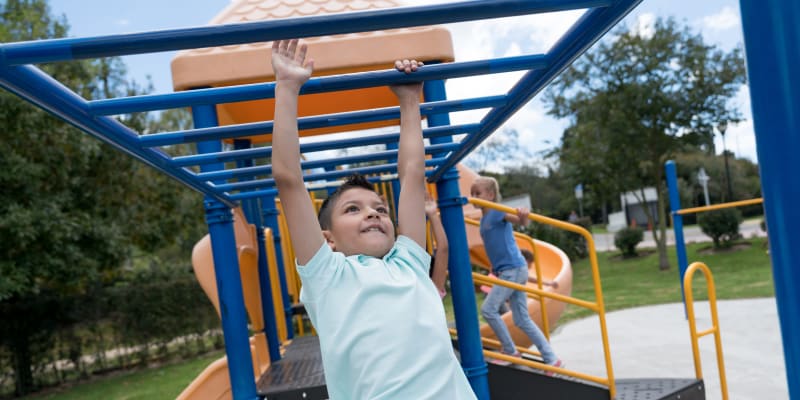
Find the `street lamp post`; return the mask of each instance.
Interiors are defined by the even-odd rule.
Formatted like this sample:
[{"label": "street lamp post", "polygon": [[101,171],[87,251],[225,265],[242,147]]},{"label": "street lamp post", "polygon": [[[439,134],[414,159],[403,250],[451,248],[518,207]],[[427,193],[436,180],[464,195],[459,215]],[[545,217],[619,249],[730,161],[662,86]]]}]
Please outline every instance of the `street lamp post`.
[{"label": "street lamp post", "polygon": [[710,179],[703,167],[700,167],[697,178],[703,188],[705,201],[706,206],[710,205],[708,190],[708,182]]},{"label": "street lamp post", "polygon": [[729,167],[728,157],[728,153],[726,147],[725,139],[725,135],[727,127],[727,121],[722,121],[718,123],[717,128],[722,136],[724,161],[726,177],[727,189],[727,201],[733,201],[732,185]]}]

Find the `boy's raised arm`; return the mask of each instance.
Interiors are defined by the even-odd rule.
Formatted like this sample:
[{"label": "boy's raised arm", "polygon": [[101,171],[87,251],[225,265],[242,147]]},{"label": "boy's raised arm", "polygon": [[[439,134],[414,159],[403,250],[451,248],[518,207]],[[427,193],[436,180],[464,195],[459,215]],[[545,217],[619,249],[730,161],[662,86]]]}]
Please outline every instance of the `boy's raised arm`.
[{"label": "boy's raised arm", "polygon": [[[424,248],[426,239],[425,230],[424,200],[425,188],[424,184],[425,164],[424,144],[422,135],[419,99],[422,87],[421,83],[392,86],[392,90],[398,98],[400,105],[400,133],[398,157],[398,172],[400,184],[400,190],[398,210],[398,233],[408,237]],[[410,74],[423,64],[414,60],[397,60],[395,66],[398,70]]]},{"label": "boy's raised arm", "polygon": [[298,263],[305,264],[313,257],[325,241],[310,197],[305,187],[300,162],[299,142],[297,123],[297,112],[299,91],[301,87],[309,78],[313,69],[313,62],[310,58],[306,63],[306,44],[298,45],[298,39],[287,41],[274,41],[272,51],[272,63],[276,78],[274,123],[272,139],[272,156],[273,176],[276,182],[291,237],[293,246]]}]

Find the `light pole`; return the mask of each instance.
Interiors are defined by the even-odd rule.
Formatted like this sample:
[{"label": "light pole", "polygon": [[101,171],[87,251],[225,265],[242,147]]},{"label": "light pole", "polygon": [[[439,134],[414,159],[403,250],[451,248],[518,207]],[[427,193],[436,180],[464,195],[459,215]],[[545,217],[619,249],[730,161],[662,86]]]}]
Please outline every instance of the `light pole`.
[{"label": "light pole", "polygon": [[708,182],[710,179],[703,167],[700,167],[697,177],[699,181],[703,188],[705,201],[706,206],[710,205],[708,190]]},{"label": "light pole", "polygon": [[722,121],[718,123],[717,128],[722,136],[723,146],[723,151],[725,170],[726,175],[727,191],[727,197],[726,201],[733,201],[733,197],[731,179],[728,160],[728,155],[726,147],[725,139],[725,135],[727,127],[727,121]]}]

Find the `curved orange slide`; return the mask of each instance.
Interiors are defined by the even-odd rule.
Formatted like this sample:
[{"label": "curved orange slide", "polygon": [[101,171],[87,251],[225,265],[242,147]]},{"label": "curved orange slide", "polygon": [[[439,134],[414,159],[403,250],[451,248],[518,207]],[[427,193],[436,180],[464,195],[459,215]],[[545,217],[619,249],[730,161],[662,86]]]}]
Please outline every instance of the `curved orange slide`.
[{"label": "curved orange slide", "polygon": [[[531,238],[522,234],[517,234],[516,239],[520,249],[527,249],[535,254],[540,266],[543,281],[552,281],[558,284],[557,290],[549,286],[543,287],[543,290],[569,296],[572,288],[572,272],[570,260],[562,250],[552,244]],[[477,223],[480,218],[481,211],[470,204],[465,204],[464,209],[464,215],[473,221],[467,221],[466,230],[471,263],[487,270],[491,270],[491,265],[485,252]],[[507,312],[502,317],[509,330],[516,345],[530,348],[532,344],[528,337],[514,325],[511,312]],[[553,327],[566,307],[565,303],[545,298],[545,307],[547,311],[547,319],[549,327]],[[459,186],[462,194],[469,194],[472,183],[478,175],[467,167],[458,164],[459,180]],[[534,322],[544,331],[542,317],[540,301],[529,298],[528,303],[529,314]],[[482,338],[497,339],[494,333],[488,324],[483,324],[480,329]],[[529,271],[529,276],[538,279],[535,268],[531,267]],[[527,283],[528,287],[537,288],[537,284]]]},{"label": "curved orange slide", "polygon": [[[234,229],[237,252],[246,308],[253,331],[259,332],[250,338],[251,353],[253,358],[254,377],[256,381],[269,367],[270,361],[265,337],[263,333],[264,323],[260,300],[260,291],[258,275],[258,255],[257,238],[254,225],[248,224],[241,209],[234,210]],[[226,356],[208,365],[177,398],[177,400],[225,400],[232,399],[231,387]],[[202,288],[213,304],[219,314],[219,305],[210,236],[206,234],[195,246],[192,253],[192,263],[195,274]]]}]

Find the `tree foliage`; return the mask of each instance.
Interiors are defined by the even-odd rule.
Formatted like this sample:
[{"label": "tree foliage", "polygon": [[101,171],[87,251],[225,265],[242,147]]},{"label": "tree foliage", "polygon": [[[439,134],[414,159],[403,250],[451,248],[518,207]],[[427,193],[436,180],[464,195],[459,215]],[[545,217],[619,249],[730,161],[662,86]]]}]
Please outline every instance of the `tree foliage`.
[{"label": "tree foliage", "polygon": [[[68,323],[71,313],[64,310],[68,305],[58,304],[58,295],[84,293],[93,286],[109,284],[120,275],[136,250],[154,252],[177,246],[187,249],[199,236],[196,227],[202,226],[202,210],[200,197],[152,170],[2,89],[0,93],[0,142],[4,144],[0,157],[0,268],[0,319],[8,321],[24,309],[35,318],[19,324],[4,323],[0,337],[0,344],[13,350],[18,395],[31,390],[30,360],[33,355],[32,339],[46,340],[47,335],[63,323]],[[46,64],[40,68],[84,98],[103,98],[140,93],[144,90],[133,82],[125,82],[125,69],[120,60],[115,58]],[[8,0],[0,4],[0,41],[6,42],[57,38],[67,36],[68,26],[65,20],[52,17],[46,0]],[[147,115],[138,114],[118,118],[137,131],[144,131],[149,124],[156,124]],[[193,238],[184,237],[184,232],[192,232]]]},{"label": "tree foliage", "polygon": [[545,101],[551,115],[571,120],[563,135],[561,148],[557,151],[563,172],[569,179],[583,183],[599,198],[610,199],[622,192],[655,186],[659,194],[659,216],[647,214],[652,227],[658,216],[659,230],[653,230],[654,240],[658,243],[660,268],[668,268],[665,237],[664,162],[680,152],[692,149],[710,150],[713,146],[713,128],[720,121],[740,121],[740,113],[729,101],[738,91],[745,80],[744,63],[740,48],[727,52],[705,43],[702,37],[671,19],[658,19],[650,31],[638,31],[623,27],[567,69],[546,92]]}]

